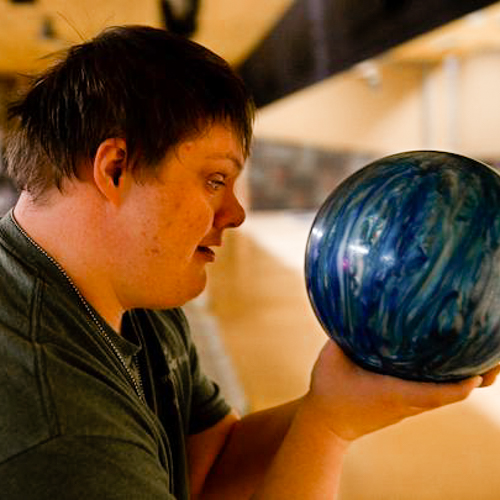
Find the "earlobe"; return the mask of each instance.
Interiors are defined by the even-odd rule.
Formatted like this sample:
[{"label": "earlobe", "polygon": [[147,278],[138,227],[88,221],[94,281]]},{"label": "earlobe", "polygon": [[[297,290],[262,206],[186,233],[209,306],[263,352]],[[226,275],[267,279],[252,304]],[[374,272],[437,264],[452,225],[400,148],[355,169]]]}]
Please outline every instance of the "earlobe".
[{"label": "earlobe", "polygon": [[94,158],[93,171],[94,182],[97,188],[104,197],[116,205],[120,204],[124,194],[129,173],[127,166],[128,160],[125,140],[120,138],[110,138],[101,143]]}]

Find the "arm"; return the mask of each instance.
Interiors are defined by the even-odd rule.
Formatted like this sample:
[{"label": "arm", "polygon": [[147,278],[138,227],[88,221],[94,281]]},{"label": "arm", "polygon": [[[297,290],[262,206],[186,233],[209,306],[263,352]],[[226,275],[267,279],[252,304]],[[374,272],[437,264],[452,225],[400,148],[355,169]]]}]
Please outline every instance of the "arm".
[{"label": "arm", "polygon": [[328,342],[316,363],[309,392],[304,398],[280,407],[250,415],[237,422],[231,422],[225,433],[227,438],[219,454],[212,454],[215,461],[206,480],[202,498],[251,498],[262,499],[301,498],[316,499],[333,498],[339,484],[343,458],[351,442],[364,435],[430,409],[462,400],[484,380],[478,377],[454,384],[438,384],[410,382],[365,371],[347,359],[333,342]]},{"label": "arm", "polygon": [[233,413],[207,431],[190,437],[188,443],[188,455],[190,466],[191,490],[194,498],[198,498],[203,486],[202,499],[240,499],[249,498],[255,489],[255,485],[261,482],[262,477],[282,443],[300,404],[300,399],[278,407],[251,414],[240,420]]}]

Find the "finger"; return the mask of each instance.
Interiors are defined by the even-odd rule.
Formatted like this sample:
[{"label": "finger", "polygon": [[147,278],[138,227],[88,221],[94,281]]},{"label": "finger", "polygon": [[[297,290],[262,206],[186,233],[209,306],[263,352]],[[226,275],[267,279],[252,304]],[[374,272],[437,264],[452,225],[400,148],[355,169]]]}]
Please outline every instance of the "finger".
[{"label": "finger", "polygon": [[409,383],[414,386],[406,392],[409,404],[414,408],[427,409],[431,409],[461,401],[467,397],[473,389],[482,385],[483,381],[482,376],[477,376],[459,382],[445,383]]},{"label": "finger", "polygon": [[486,387],[491,385],[495,382],[496,378],[500,372],[500,364],[495,367],[487,372],[481,375],[483,382],[480,387]]}]

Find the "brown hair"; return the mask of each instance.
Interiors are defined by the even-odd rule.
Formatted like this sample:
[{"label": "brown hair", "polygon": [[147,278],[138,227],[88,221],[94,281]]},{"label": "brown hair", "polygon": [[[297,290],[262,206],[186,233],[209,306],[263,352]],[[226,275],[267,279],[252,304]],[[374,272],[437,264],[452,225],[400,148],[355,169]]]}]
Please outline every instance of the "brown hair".
[{"label": "brown hair", "polygon": [[14,122],[12,131],[6,138],[6,170],[20,189],[27,190],[35,198],[54,186],[60,188],[64,177],[78,177],[78,166],[93,159],[99,145],[109,137],[125,138],[129,156],[137,160],[138,169],[150,172],[173,146],[198,133],[214,122],[228,122],[239,135],[245,154],[249,153],[255,107],[252,99],[241,80],[224,60],[209,50],[185,38],[172,35],[164,30],[143,26],[110,27],[92,40],[70,48],[63,59],[34,79],[25,95],[9,108],[9,118]]}]

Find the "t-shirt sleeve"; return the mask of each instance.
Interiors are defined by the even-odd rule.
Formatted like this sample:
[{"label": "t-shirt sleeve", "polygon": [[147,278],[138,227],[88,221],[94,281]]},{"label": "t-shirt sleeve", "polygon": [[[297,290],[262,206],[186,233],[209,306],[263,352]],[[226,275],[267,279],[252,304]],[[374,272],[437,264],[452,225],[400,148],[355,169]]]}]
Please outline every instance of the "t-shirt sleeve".
[{"label": "t-shirt sleeve", "polygon": [[201,432],[213,426],[228,414],[231,409],[221,393],[219,386],[204,373],[201,366],[199,356],[195,345],[191,337],[188,322],[184,314],[181,310],[176,310],[179,322],[181,323],[187,350],[188,349],[190,372],[192,382],[191,393],[189,426],[188,431],[192,435]]}]

